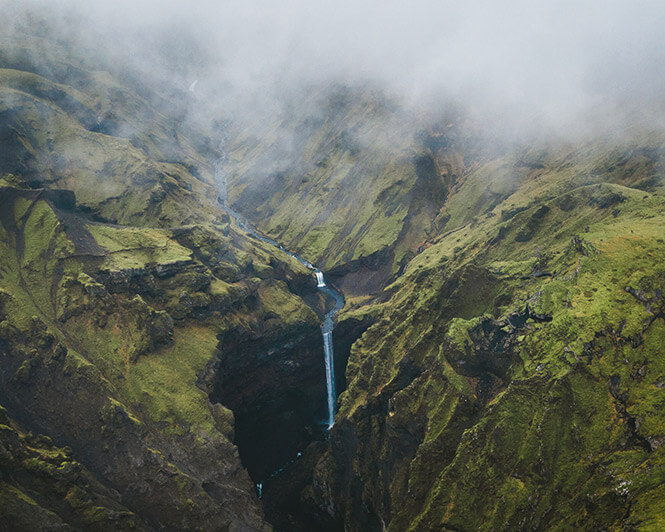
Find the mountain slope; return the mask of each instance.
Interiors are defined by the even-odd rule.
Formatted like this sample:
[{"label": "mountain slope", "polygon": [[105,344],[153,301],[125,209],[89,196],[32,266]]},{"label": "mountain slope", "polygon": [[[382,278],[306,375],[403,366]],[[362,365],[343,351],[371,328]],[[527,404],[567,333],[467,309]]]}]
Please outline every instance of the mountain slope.
[{"label": "mountain slope", "polygon": [[[321,305],[313,277],[298,261],[240,231],[216,205],[211,173],[216,154],[205,139],[160,112],[160,97],[144,87],[137,93],[114,73],[94,70],[75,61],[54,42],[42,56],[43,40],[27,34],[19,47],[14,46],[0,72],[0,330],[0,402],[5,408],[0,520],[15,530],[54,526],[77,529],[113,528],[230,530],[267,528],[255,491],[234,444],[234,415],[227,407],[235,388],[220,383],[233,377],[244,353],[227,350],[233,338],[249,338],[287,347],[271,359],[261,358],[254,367],[270,375],[289,367],[284,393],[301,389],[297,414],[307,419],[325,402],[325,392],[311,368],[318,360],[319,319],[313,310]],[[252,395],[237,406],[252,408]],[[308,341],[293,344],[299,334]]]},{"label": "mountain slope", "polygon": [[[662,235],[664,204],[659,156],[663,140],[654,134],[628,145],[589,145],[561,156],[555,152],[543,153],[537,165],[510,183],[505,180],[518,156],[491,163],[495,171],[469,175],[441,210],[450,228],[409,264],[404,276],[388,289],[393,298],[375,308],[376,322],[353,347],[347,370],[348,390],[340,397],[340,409],[328,448],[315,462],[302,498],[350,530],[456,530],[520,528],[537,529],[660,528],[661,523],[663,422],[660,410],[663,383],[662,350],[665,340],[663,305],[665,244]],[[489,198],[478,187],[497,187],[511,185],[503,195]],[[464,210],[475,201],[488,206]]]},{"label": "mountain slope", "polygon": [[[169,87],[154,87],[96,52],[77,49],[76,40],[55,39],[38,24],[0,45],[0,521],[5,528],[267,530],[312,530],[663,529],[663,409],[665,324],[664,135],[635,126],[614,137],[580,141],[492,139],[459,111],[443,117],[410,112],[369,87],[316,87],[258,126],[239,121],[214,134],[210,116],[195,130],[187,120],[200,101]],[[217,206],[213,167],[224,158],[230,204],[275,239],[320,265],[348,297],[334,334],[339,397],[337,419],[327,439],[316,422],[326,407],[320,319],[330,305],[318,292],[312,273],[293,257],[247,233]]]},{"label": "mountain slope", "polygon": [[[456,137],[460,134],[453,125],[440,135],[434,143],[451,144],[450,149],[436,161],[422,139],[430,138],[414,116],[391,101],[377,89],[334,87],[313,89],[310,95],[291,105],[280,115],[264,118],[259,129],[230,128],[234,134],[229,144],[230,202],[273,238],[298,251],[338,277],[348,294],[379,290],[413,256],[419,244],[435,231],[434,219],[452,184],[464,165]],[[369,283],[356,275],[357,286],[342,279],[355,267],[377,272],[377,282]]]}]

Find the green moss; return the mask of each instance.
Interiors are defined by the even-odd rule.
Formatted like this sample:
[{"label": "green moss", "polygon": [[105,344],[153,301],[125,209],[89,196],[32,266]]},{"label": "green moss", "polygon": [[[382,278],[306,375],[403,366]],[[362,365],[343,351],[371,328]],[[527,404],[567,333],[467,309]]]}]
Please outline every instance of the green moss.
[{"label": "green moss", "polygon": [[14,215],[15,223],[23,225],[21,223],[25,222],[24,218],[27,213],[29,208],[33,206],[33,202],[27,199],[22,197],[17,197],[14,202]]},{"label": "green moss", "polygon": [[94,370],[95,366],[89,361],[84,357],[74,351],[70,349],[67,353],[65,360],[65,373],[76,373],[90,371]]},{"label": "green moss", "polygon": [[[635,139],[636,146],[612,146],[599,142],[543,150],[538,147],[479,155],[463,131],[453,130],[456,141],[426,150],[393,128],[391,106],[364,93],[333,98],[314,121],[305,111],[294,119],[304,138],[299,161],[273,172],[263,156],[282,140],[279,124],[269,121],[260,143],[241,136],[232,157],[232,199],[253,198],[257,170],[275,180],[259,204],[249,206],[264,230],[326,268],[390,248],[394,255],[392,270],[427,244],[378,304],[362,307],[367,300],[352,301],[339,320],[372,320],[374,324],[352,348],[338,422],[331,435],[334,471],[351,472],[352,489],[339,489],[338,499],[362,487],[362,513],[378,507],[391,530],[489,529],[657,529],[662,525],[665,439],[662,299],[665,255],[662,233],[665,203],[652,180],[659,177],[662,139]],[[101,249],[77,254],[68,236],[77,212],[60,219],[47,202],[19,198],[11,204],[17,231],[9,224],[0,231],[1,334],[11,345],[18,379],[32,379],[30,357],[38,357],[41,373],[91,385],[106,397],[100,415],[110,424],[117,416],[137,435],[150,431],[153,458],[180,441],[195,442],[231,437],[231,412],[211,406],[197,380],[216,355],[218,334],[226,325],[270,331],[319,324],[315,314],[275,276],[291,281],[306,269],[226,222],[216,224],[208,169],[196,180],[189,170],[206,163],[158,112],[138,113],[146,105],[106,72],[88,72],[78,90],[31,74],[0,70],[1,111],[19,112],[17,137],[34,174],[50,186],[70,188],[95,215],[127,226],[86,224]],[[126,286],[111,295],[93,277],[100,273],[184,263],[189,267],[137,295]],[[31,439],[24,469],[43,479],[68,475],[76,464],[63,452]],[[206,321],[184,310],[176,322],[173,345],[157,347],[150,329],[174,326],[163,310],[182,300],[212,316]],[[66,496],[79,515],[100,526],[110,515],[97,502],[86,503],[86,490],[71,489]],[[170,465],[183,509],[195,512],[201,490],[197,481]],[[130,140],[91,131],[94,120],[111,112],[133,133]],[[38,510],[31,492],[3,488],[1,509]],[[44,338],[46,328],[70,347],[62,368]],[[3,176],[0,182],[15,191],[24,186],[21,176]],[[20,434],[3,418],[0,433],[12,438]],[[431,175],[424,176],[418,162],[431,161]],[[318,477],[315,487],[335,485]],[[176,157],[185,164],[158,162]]]},{"label": "green moss", "polygon": [[442,210],[439,217],[448,220],[441,229],[452,229],[471,222],[473,217],[491,207],[493,203],[508,196],[516,190],[518,182],[524,177],[517,174],[509,156],[506,160],[492,161],[466,176],[464,184],[450,199]]},{"label": "green moss", "polygon": [[[285,173],[282,168],[265,169],[276,162],[265,157],[272,145],[278,144],[283,134],[277,121],[266,120],[260,143],[242,136],[235,141],[230,156],[230,173],[233,180],[229,199],[240,204],[254,203],[257,196],[266,198],[254,211],[254,219],[265,232],[295,250],[324,269],[366,256],[392,245],[396,251],[392,268],[396,272],[403,257],[413,252],[424,239],[438,207],[438,175],[433,176],[435,183],[423,183],[424,178],[418,174],[418,162],[426,155],[415,147],[412,138],[396,134],[390,123],[390,106],[359,90],[343,110],[325,104],[326,119],[307,117],[307,105],[298,108],[298,116],[290,118],[301,125],[301,130],[307,131],[306,142],[299,149],[285,179],[273,178]],[[334,96],[326,94],[313,94],[311,98],[326,101]],[[356,140],[371,137],[371,142]],[[434,175],[437,164],[432,163]]]},{"label": "green moss", "polygon": [[16,499],[30,506],[38,507],[38,504],[31,498],[23,492],[15,487],[8,484],[3,481],[0,485],[0,495],[5,503],[0,506],[6,509],[11,503],[11,499]]},{"label": "green moss", "polygon": [[225,299],[233,295],[237,289],[235,285],[228,283],[214,277],[210,285],[209,292],[212,297],[221,299]]},{"label": "green moss", "polygon": [[450,323],[447,333],[452,345],[456,348],[463,352],[467,351],[472,347],[473,343],[469,335],[469,331],[478,325],[483,317],[477,317],[470,320],[466,320],[459,318],[453,318]]},{"label": "green moss", "polygon": [[259,297],[266,313],[274,314],[279,323],[288,326],[300,324],[308,324],[313,325],[318,324],[319,320],[310,307],[308,306],[299,298],[290,293],[286,285],[283,281],[273,281],[273,282],[261,285],[259,289]]},{"label": "green moss", "polygon": [[23,179],[19,176],[13,174],[7,173],[0,177],[0,187],[8,187],[12,188],[21,189],[27,188],[27,185]]},{"label": "green moss", "polygon": [[[86,77],[87,82],[78,89],[56,83],[34,74],[0,68],[0,91],[5,102],[4,109],[20,109],[19,118],[24,126],[20,132],[22,145],[29,154],[38,173],[57,188],[75,190],[79,202],[97,211],[106,218],[123,223],[136,223],[155,226],[176,225],[187,220],[214,218],[214,201],[210,199],[210,184],[193,176],[189,170],[202,166],[201,157],[184,138],[173,142],[173,131],[160,114],[149,108],[149,104],[102,73],[89,73]],[[113,115],[111,129],[121,123],[129,130],[135,130],[134,141],[118,136],[93,132],[93,126],[102,128],[109,115]],[[173,156],[173,150],[167,158],[159,149],[167,144],[178,151],[183,164],[160,162]]]},{"label": "green moss", "polygon": [[98,243],[109,252],[104,261],[104,267],[113,270],[140,268],[144,267],[148,264],[169,264],[182,261],[189,261],[192,257],[191,251],[176,243],[166,231],[156,229],[120,228],[102,225],[90,225],[86,226]]},{"label": "green moss", "polygon": [[[392,500],[390,530],[497,529],[617,529],[625,525],[655,529],[660,521],[657,511],[647,509],[664,482],[661,454],[665,440],[662,392],[665,381],[661,359],[665,327],[662,310],[665,207],[663,197],[614,184],[587,184],[571,188],[572,169],[562,170],[550,180],[526,180],[488,215],[476,218],[442,236],[409,264],[405,276],[388,289],[393,299],[378,307],[377,321],[352,348],[347,372],[348,388],[342,396],[337,422],[364,435],[348,459],[357,460],[367,502]],[[422,426],[422,435],[410,450],[416,454],[408,466],[390,459],[390,431],[411,433]],[[390,391],[410,363],[425,371],[401,391]],[[509,374],[498,379],[491,361],[510,353]],[[510,325],[509,317],[528,308],[532,317],[517,326]],[[395,468],[378,482],[371,472],[386,462]],[[389,403],[388,415],[368,421],[382,400]],[[476,359],[478,351],[489,350],[487,366],[463,364]],[[365,468],[360,455],[385,457]],[[505,324],[499,332],[492,326],[483,331],[479,323]],[[450,225],[465,223],[461,208]],[[384,422],[391,430],[372,436]],[[500,211],[506,214],[497,232],[496,223]],[[418,414],[427,419],[418,426]]]},{"label": "green moss", "polygon": [[141,411],[145,412],[152,421],[163,423],[166,430],[180,434],[193,430],[197,431],[205,431],[211,434],[216,433],[206,393],[196,386],[198,375],[214,355],[217,344],[216,333],[211,327],[194,326],[176,330],[173,347],[163,348],[160,352],[150,356],[140,358],[131,368],[119,384],[124,393],[132,404]]}]

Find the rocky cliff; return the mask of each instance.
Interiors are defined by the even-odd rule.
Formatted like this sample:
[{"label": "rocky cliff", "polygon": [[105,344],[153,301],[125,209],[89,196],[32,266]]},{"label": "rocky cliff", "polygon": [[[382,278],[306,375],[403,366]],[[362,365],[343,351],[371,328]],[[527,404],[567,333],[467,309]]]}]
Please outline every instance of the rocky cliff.
[{"label": "rocky cliff", "polygon": [[[388,288],[389,300],[376,306],[376,321],[353,346],[347,370],[348,389],[340,398],[340,410],[327,447],[311,449],[296,489],[309,517],[330,527],[350,530],[655,529],[662,527],[662,446],[665,428],[659,407],[664,379],[661,360],[665,329],[663,310],[664,279],[662,140],[658,135],[623,145],[599,145],[539,156],[538,164],[526,164],[523,156],[489,162],[484,168],[469,173],[441,210],[446,230],[409,264],[404,275]],[[506,186],[506,174],[513,182],[491,195],[478,190]],[[470,212],[464,208],[472,199],[477,207]],[[301,523],[296,512],[290,522]]]},{"label": "rocky cliff", "polygon": [[[114,75],[89,68],[57,44],[28,35],[4,52],[0,80],[0,366],[0,397],[3,419],[0,521],[10,529],[145,529],[258,530],[267,528],[254,486],[240,460],[235,442],[233,406],[243,413],[242,383],[229,384],[230,375],[249,360],[233,337],[267,342],[289,341],[269,362],[264,374],[279,383],[281,368],[300,365],[311,347],[292,342],[292,337],[319,338],[319,319],[303,297],[318,309],[315,278],[296,260],[240,231],[216,205],[211,168],[217,156],[209,138],[192,132],[161,113],[159,96],[144,89],[140,92]],[[303,396],[314,409],[325,404],[316,374],[307,374],[309,388]]]}]

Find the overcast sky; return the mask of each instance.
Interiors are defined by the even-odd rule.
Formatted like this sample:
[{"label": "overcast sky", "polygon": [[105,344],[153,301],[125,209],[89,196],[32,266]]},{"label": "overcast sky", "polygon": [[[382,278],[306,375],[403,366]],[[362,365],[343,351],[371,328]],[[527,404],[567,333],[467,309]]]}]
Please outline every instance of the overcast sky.
[{"label": "overcast sky", "polygon": [[[184,87],[199,79],[195,89],[204,93],[213,89],[229,100],[269,101],[290,90],[312,84],[340,81],[348,83],[372,81],[409,104],[434,108],[453,97],[480,113],[547,122],[561,127],[590,113],[613,113],[615,108],[633,100],[644,103],[661,98],[665,84],[665,1],[620,1],[448,1],[336,0],[237,1],[43,0],[0,2],[15,13],[26,6],[36,6],[61,32],[77,35],[92,46],[113,50],[145,72],[146,76],[167,76]],[[171,56],[170,62],[162,59],[164,51]]]}]

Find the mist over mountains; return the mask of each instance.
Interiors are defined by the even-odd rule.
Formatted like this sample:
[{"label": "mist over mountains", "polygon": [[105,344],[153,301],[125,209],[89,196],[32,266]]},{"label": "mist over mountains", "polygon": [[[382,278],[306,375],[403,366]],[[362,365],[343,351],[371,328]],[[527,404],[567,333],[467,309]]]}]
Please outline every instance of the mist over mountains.
[{"label": "mist over mountains", "polygon": [[559,135],[616,128],[636,119],[658,124],[662,109],[661,88],[665,73],[665,41],[661,29],[665,7],[658,1],[558,2],[544,6],[524,1],[470,3],[419,1],[405,5],[399,2],[265,2],[203,1],[186,5],[180,2],[90,2],[33,0],[20,5],[4,1],[3,11],[8,14],[4,38],[11,38],[11,31],[29,19],[40,20],[56,38],[76,39],[77,46],[89,48],[112,63],[135,67],[147,83],[169,83],[186,90],[197,79],[196,92],[207,108],[248,121],[282,109],[285,101],[296,100],[313,88],[334,83],[375,86],[406,106],[435,114],[453,103],[466,109],[475,119],[499,128],[502,134],[553,129]]}]

